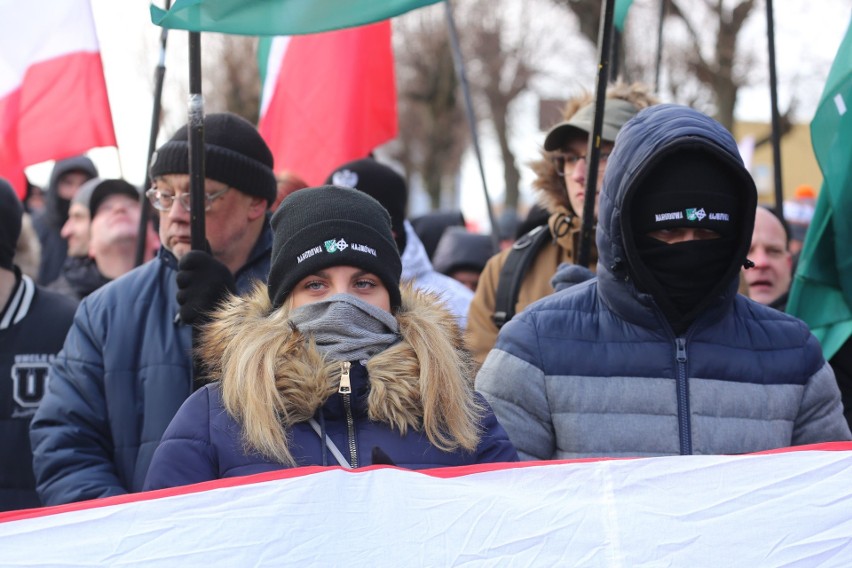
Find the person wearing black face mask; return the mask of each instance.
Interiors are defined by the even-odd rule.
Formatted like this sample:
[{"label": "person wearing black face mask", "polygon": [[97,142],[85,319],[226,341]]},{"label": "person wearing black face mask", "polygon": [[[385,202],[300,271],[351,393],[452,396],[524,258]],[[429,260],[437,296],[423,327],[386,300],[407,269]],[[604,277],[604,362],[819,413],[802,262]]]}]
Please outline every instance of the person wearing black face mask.
[{"label": "person wearing black face mask", "polygon": [[803,322],[737,294],[739,270],[746,265],[756,209],[756,188],[739,155],[735,139],[719,123],[697,111],[677,105],[659,105],[643,110],[622,127],[609,160],[600,198],[596,243],[598,251],[597,277],[532,305],[502,329],[496,345],[477,376],[476,388],[483,393],[523,459],[561,459],[604,456],[623,457],[688,454],[739,454],[805,444],[852,439],[844,419],[838,386],[816,340]]},{"label": "person wearing black face mask", "polygon": [[676,334],[684,333],[697,316],[723,288],[731,274],[740,269],[742,252],[737,250],[744,221],[740,212],[746,205],[736,198],[746,180],[741,180],[734,169],[722,163],[698,144],[682,144],[668,154],[660,157],[650,172],[625,199],[625,208],[630,225],[625,227],[625,233],[633,236],[632,243],[627,238],[625,244],[629,270],[639,290],[651,294]]}]

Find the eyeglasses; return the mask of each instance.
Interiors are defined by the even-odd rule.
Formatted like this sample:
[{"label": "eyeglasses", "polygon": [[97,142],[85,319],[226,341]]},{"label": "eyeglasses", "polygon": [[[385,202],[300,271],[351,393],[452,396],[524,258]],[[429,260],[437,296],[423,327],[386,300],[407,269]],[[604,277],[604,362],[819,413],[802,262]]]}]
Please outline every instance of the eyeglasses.
[{"label": "eyeglasses", "polygon": [[[153,187],[146,191],[146,196],[155,209],[162,212],[166,212],[170,211],[175,200],[175,194],[167,193]],[[227,187],[220,191],[212,193],[205,193],[205,211],[209,211],[214,201],[231,189]],[[177,195],[177,199],[182,207],[187,212],[191,212],[190,205],[190,193],[186,192]]]},{"label": "eyeglasses", "polygon": [[[568,173],[573,172],[579,161],[583,160],[588,163],[588,155],[579,155],[570,153],[560,153],[556,154],[551,158],[558,176],[564,177],[567,168]],[[599,155],[599,161],[598,165],[600,169],[605,166],[608,158],[612,152],[609,151],[605,152],[601,151]]]}]

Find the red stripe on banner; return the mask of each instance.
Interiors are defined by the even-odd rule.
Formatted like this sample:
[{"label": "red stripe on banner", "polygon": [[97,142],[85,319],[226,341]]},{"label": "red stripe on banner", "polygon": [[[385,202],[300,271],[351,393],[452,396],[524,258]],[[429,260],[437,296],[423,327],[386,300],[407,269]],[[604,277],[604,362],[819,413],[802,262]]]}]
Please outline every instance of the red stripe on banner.
[{"label": "red stripe on banner", "polygon": [[[350,470],[335,466],[326,467],[314,466],[292,468],[246,476],[221,479],[191,485],[146,492],[130,494],[56,506],[7,512],[0,514],[0,523],[41,517],[70,512],[151,500],[161,498],[198,493],[215,489],[227,488],[286,479],[302,477],[331,470],[340,470],[353,475],[357,475],[381,469],[403,469],[391,466],[377,465]],[[449,479],[487,472],[554,465],[575,464],[608,461],[621,461],[643,458],[584,458],[571,460],[537,461],[481,464],[419,470],[412,472],[435,478]],[[852,451],[852,442],[831,442],[783,448],[748,454],[755,455],[816,451]]]},{"label": "red stripe on banner", "polygon": [[345,162],[367,156],[375,147],[395,137],[397,132],[396,93],[392,51],[390,21],[327,33],[292,37],[289,42],[273,94],[258,128],[273,153],[276,171],[292,171],[311,185],[321,184],[334,168]]},{"label": "red stripe on banner", "polygon": [[115,146],[116,142],[100,55],[96,52],[77,52],[37,63],[29,67],[19,88],[0,100],[0,176],[9,178],[19,195],[23,196],[25,189],[23,167],[53,159],[62,159],[82,153],[94,147]]}]

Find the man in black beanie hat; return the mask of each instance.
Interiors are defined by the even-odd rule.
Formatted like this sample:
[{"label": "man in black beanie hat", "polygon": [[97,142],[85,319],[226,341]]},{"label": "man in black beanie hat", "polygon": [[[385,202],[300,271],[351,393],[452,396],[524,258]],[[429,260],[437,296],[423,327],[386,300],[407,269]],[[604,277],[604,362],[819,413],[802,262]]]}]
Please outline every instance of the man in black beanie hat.
[{"label": "man in black beanie hat", "polygon": [[43,396],[48,378],[49,363],[61,348],[66,333],[72,321],[76,304],[71,300],[36,285],[30,277],[22,274],[14,262],[16,246],[21,229],[23,207],[11,186],[0,178],[0,378],[0,450],[4,458],[0,461],[0,511],[37,507],[41,504],[35,489],[28,435],[30,421]]},{"label": "man in black beanie hat", "polygon": [[229,292],[244,293],[255,280],[265,281],[269,270],[272,238],[267,211],[277,194],[271,153],[253,125],[234,114],[210,114],[204,120],[206,238],[210,251],[191,251],[188,149],[188,128],[182,127],[152,156],[151,175],[154,186],[145,193],[160,215],[160,248],[157,258],[113,281],[82,300],[79,317],[70,331],[64,351],[51,368],[51,386],[33,423],[31,436],[39,493],[47,505],[140,491],[154,450],[171,418],[193,389],[191,326],[203,324],[207,313]]},{"label": "man in black beanie hat", "polygon": [[737,294],[740,269],[747,261],[756,204],[755,184],[742,162],[733,136],[714,120],[694,110],[676,105],[657,105],[641,111],[621,129],[609,160],[599,202],[597,278],[535,303],[502,328],[497,342],[477,376],[476,387],[490,402],[522,458],[539,460],[606,456],[619,457],[689,454],[741,454],[797,445],[852,439],[843,414],[838,386],[817,341],[803,322]]},{"label": "man in black beanie hat", "polygon": [[416,288],[437,293],[454,316],[462,330],[466,327],[468,309],[473,296],[472,291],[457,281],[436,271],[433,267],[424,246],[406,217],[408,190],[405,179],[391,168],[371,158],[366,158],[349,162],[338,167],[328,178],[326,183],[356,189],[376,199],[390,214],[393,234],[402,259],[402,281],[411,283]]}]

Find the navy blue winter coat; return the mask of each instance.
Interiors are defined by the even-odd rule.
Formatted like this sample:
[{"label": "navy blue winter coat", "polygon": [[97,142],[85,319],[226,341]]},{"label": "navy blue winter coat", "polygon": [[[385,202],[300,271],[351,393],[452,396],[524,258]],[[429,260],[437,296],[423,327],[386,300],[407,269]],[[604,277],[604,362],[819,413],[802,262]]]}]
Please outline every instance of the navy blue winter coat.
[{"label": "navy blue winter coat", "polygon": [[[83,300],[78,309],[62,350],[51,368],[49,388],[33,420],[30,435],[34,456],[34,469],[39,493],[46,506],[121,494],[141,490],[152,455],[163,433],[180,406],[192,392],[190,327],[177,321],[176,281],[177,260],[171,252],[161,247],[158,257],[99,289]],[[236,275],[237,291],[244,292],[257,280],[265,281],[269,271],[272,233],[267,223],[246,264]]]},{"label": "navy blue winter coat", "polygon": [[[326,434],[351,468],[381,463],[416,469],[518,460],[517,453],[487,403],[470,388],[469,356],[460,349],[461,335],[450,313],[438,307],[433,297],[404,290],[400,321],[402,341],[370,359],[367,367],[353,361],[350,371],[351,395],[338,394],[340,363],[326,363],[298,332],[291,332],[284,317],[273,318],[265,286],[249,296],[237,299],[240,306],[219,318],[220,329],[230,338],[218,335],[205,338],[201,351],[207,364],[215,368],[226,350],[241,360],[240,348],[269,333],[282,336],[275,350],[280,360],[274,380],[290,415],[313,417],[319,433],[304,419],[286,428],[289,450],[297,466],[318,465],[336,466],[340,464],[321,435]],[[168,428],[154,456],[145,485],[148,490],[283,469],[286,465],[246,447],[242,425],[224,407],[221,381],[196,392],[183,405]],[[460,449],[445,452],[432,444],[419,425],[423,410],[421,384],[431,382],[433,389],[441,386],[441,380],[467,382],[465,393],[483,407],[478,420],[480,435],[478,445],[471,451]],[[422,379],[418,353],[415,336],[428,339],[420,345],[443,343],[443,348],[456,349],[465,371]],[[407,423],[405,434],[379,417],[389,415],[388,408]],[[453,368],[444,361],[432,361],[428,370]],[[264,380],[259,372],[245,369],[257,381]],[[256,396],[240,391],[239,397],[252,399]],[[450,347],[454,337],[459,347]]]}]

